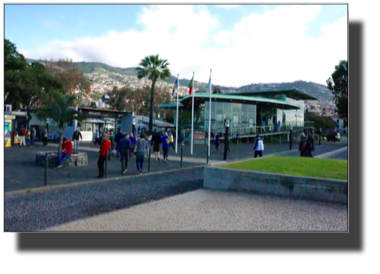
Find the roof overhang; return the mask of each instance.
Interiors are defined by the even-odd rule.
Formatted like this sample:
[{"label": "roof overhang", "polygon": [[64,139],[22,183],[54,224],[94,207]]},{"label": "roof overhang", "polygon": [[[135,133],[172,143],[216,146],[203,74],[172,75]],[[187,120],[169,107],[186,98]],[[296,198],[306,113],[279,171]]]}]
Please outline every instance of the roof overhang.
[{"label": "roof overhang", "polygon": [[[237,103],[244,104],[265,105],[270,106],[275,108],[287,110],[288,109],[301,109],[297,104],[291,102],[287,102],[279,100],[260,97],[234,95],[216,94],[211,97],[212,102],[220,102]],[[194,94],[194,108],[198,108],[200,104],[202,104],[210,100],[209,94]],[[191,107],[192,100],[192,96],[189,95],[184,97],[181,101],[181,105],[186,108]],[[176,104],[170,104],[173,105],[176,107]],[[158,106],[161,107],[162,105]]]},{"label": "roof overhang", "polygon": [[272,97],[280,95],[284,95],[289,98],[291,98],[295,100],[318,100],[318,99],[303,92],[296,89],[291,89],[287,90],[283,90],[265,91],[247,92],[233,93],[229,93],[225,95],[242,96],[261,96]]}]

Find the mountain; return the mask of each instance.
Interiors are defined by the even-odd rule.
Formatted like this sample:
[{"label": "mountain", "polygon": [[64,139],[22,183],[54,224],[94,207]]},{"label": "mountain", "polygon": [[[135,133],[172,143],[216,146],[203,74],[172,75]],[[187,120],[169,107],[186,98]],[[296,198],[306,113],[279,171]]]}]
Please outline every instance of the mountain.
[{"label": "mountain", "polygon": [[[333,95],[327,88],[327,86],[305,81],[294,81],[296,82],[280,83],[264,83],[254,84],[238,87],[240,88],[234,88],[218,85],[212,85],[219,87],[224,92],[229,92],[233,91],[238,93],[242,92],[255,91],[276,90],[297,89],[316,98],[322,102],[332,102]],[[73,62],[73,65],[81,70],[85,73],[88,74],[102,70],[106,72],[115,73],[131,76],[137,76],[136,67],[125,68],[113,67],[103,63],[97,62]],[[207,89],[207,83],[195,81],[196,89],[205,90]],[[163,81],[173,85],[177,77],[172,75],[167,79],[163,80],[159,79],[158,81]],[[183,78],[179,80],[180,86],[188,86],[191,80]],[[43,60],[35,60],[26,58],[27,62],[40,62]]]}]

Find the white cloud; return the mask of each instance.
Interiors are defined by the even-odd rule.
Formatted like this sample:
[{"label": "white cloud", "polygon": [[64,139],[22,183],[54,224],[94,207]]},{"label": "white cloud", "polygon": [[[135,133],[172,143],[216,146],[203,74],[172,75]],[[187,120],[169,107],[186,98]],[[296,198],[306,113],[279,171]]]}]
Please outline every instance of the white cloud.
[{"label": "white cloud", "polygon": [[[22,51],[27,57],[47,59],[70,58],[76,61],[90,61],[103,62],[112,66],[125,67],[137,66],[140,60],[150,54],[160,54],[161,58],[168,59],[172,74],[179,74],[181,78],[191,78],[194,70],[196,80],[207,82],[211,68],[213,71],[213,83],[228,86],[240,86],[252,83],[265,82],[287,82],[303,80],[324,84],[340,60],[347,59],[347,17],[342,18],[331,24],[321,27],[322,35],[316,39],[304,35],[308,24],[320,14],[320,7],[315,5],[305,6],[283,6],[260,15],[253,13],[243,19],[230,31],[219,29],[218,16],[212,14],[204,8],[195,10],[192,6],[178,5],[162,5],[143,9],[137,21],[145,27],[142,31],[130,30],[123,32],[110,31],[106,36],[93,38],[89,37],[77,39],[71,42],[63,41],[53,41],[41,49],[32,52]],[[207,49],[201,46],[207,44]]]},{"label": "white cloud", "polygon": [[216,5],[217,8],[229,10],[230,9],[237,9],[243,7],[239,5],[229,5],[225,4],[227,5]]}]

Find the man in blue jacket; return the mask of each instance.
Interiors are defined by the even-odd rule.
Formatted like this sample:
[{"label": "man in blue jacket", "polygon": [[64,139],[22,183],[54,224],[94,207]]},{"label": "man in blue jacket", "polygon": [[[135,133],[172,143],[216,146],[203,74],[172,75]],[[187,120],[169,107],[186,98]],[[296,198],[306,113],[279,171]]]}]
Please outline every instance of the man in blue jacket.
[{"label": "man in blue jacket", "polygon": [[119,147],[118,149],[118,144],[120,139],[124,138],[124,136],[121,129],[120,128],[119,133],[116,134],[115,139],[116,146],[117,156],[118,157],[120,156]]},{"label": "man in blue jacket", "polygon": [[121,168],[122,174],[125,174],[127,172],[128,162],[130,154],[131,143],[129,139],[129,134],[127,134],[124,136],[118,141],[118,145],[120,156]]}]

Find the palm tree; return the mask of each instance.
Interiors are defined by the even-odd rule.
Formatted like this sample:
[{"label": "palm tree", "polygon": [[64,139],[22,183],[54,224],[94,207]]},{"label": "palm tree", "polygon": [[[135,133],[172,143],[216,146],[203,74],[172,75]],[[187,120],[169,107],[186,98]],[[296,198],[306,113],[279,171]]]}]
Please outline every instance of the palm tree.
[{"label": "palm tree", "polygon": [[65,128],[68,123],[72,123],[74,119],[81,121],[82,117],[78,115],[78,111],[74,109],[76,99],[74,95],[65,95],[57,90],[53,90],[47,94],[47,95],[42,101],[42,107],[36,110],[36,116],[41,120],[45,120],[48,118],[52,119],[53,124],[58,125],[60,138],[59,137],[59,141],[58,154],[61,153],[61,146],[63,138],[63,133]]},{"label": "palm tree", "polygon": [[141,79],[147,76],[152,81],[150,101],[150,109],[149,130],[149,134],[153,133],[152,132],[153,124],[153,117],[154,95],[154,89],[156,82],[159,77],[163,80],[170,77],[170,71],[168,68],[169,63],[164,59],[159,59],[159,55],[150,55],[152,56],[147,56],[140,61],[139,67],[136,68],[137,72],[137,78]]}]

